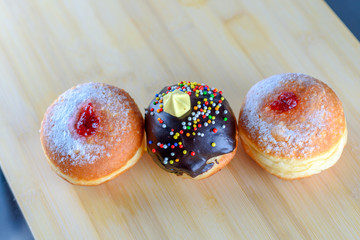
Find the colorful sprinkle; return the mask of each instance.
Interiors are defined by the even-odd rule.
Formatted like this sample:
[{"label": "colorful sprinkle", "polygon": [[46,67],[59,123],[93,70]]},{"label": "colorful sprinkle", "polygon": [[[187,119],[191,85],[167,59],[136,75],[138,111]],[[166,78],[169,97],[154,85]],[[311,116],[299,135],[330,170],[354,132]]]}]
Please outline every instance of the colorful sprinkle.
[{"label": "colorful sprinkle", "polygon": [[[164,158],[163,163],[166,164],[173,164],[180,161],[180,159],[175,157],[176,148],[179,147],[184,155],[185,155],[189,152],[191,156],[195,156],[195,152],[190,149],[186,149],[182,143],[177,141],[181,140],[182,134],[187,137],[193,136],[202,137],[206,135],[198,130],[203,126],[207,127],[211,124],[215,124],[215,120],[219,118],[221,103],[225,100],[222,96],[222,92],[215,88],[211,88],[206,85],[188,81],[182,81],[176,86],[168,86],[166,93],[156,94],[153,104],[160,107],[154,109],[146,110],[146,114],[159,116],[164,111],[163,98],[165,95],[177,89],[189,95],[193,94],[197,97],[203,95],[202,99],[197,99],[190,116],[188,116],[187,121],[182,121],[180,126],[175,127],[168,132],[173,142],[163,143],[158,142],[157,145],[160,149],[165,149],[169,147],[169,149],[174,149],[175,152],[168,152],[172,157],[172,161],[168,158]],[[160,117],[158,117],[157,120],[163,128],[170,127]],[[210,131],[217,134],[218,129],[213,126]],[[210,142],[212,147],[216,146],[216,142]],[[225,124],[216,127],[226,128]],[[227,114],[229,110],[225,110],[221,113]],[[228,118],[224,117],[222,121],[228,121]],[[152,152],[156,152],[158,150],[150,148]],[[149,145],[153,143],[153,141],[148,141]],[[155,114],[159,112],[159,115]]]}]

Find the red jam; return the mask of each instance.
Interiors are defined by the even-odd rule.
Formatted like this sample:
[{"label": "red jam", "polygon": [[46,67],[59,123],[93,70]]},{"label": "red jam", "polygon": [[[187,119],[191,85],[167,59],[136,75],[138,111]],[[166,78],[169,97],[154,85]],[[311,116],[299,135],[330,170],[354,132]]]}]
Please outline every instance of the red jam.
[{"label": "red jam", "polygon": [[298,103],[298,99],[294,93],[292,92],[284,92],[279,95],[278,100],[275,101],[270,104],[271,109],[280,113],[287,111],[296,107]]},{"label": "red jam", "polygon": [[92,103],[88,103],[81,109],[78,120],[75,124],[75,128],[78,134],[86,137],[94,134],[99,126],[99,118],[96,116]]}]

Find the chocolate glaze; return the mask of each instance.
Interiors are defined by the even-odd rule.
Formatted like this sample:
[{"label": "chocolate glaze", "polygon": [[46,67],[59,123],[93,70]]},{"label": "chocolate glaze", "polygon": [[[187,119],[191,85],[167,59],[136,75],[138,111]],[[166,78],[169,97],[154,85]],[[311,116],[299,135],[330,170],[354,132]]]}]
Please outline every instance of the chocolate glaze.
[{"label": "chocolate glaze", "polygon": [[[213,98],[213,102],[217,105],[221,102],[218,115],[215,112],[215,107],[209,104],[207,105],[212,107],[210,115],[215,117],[215,124],[209,123],[207,127],[205,123],[209,118],[202,118],[202,114],[198,118],[201,120],[196,124],[202,124],[195,132],[193,126],[193,118],[190,122],[187,117],[192,117],[192,111],[196,114],[198,110],[194,111],[194,106],[198,106],[198,101],[201,101],[202,109],[205,105],[204,98],[210,99],[210,94],[195,96],[195,92],[192,91],[191,98],[191,110],[180,118],[175,117],[163,111],[158,112],[162,103],[155,103],[162,99],[162,94],[176,89],[179,85],[171,85],[173,86],[163,88],[155,97],[151,102],[145,112],[145,127],[147,138],[147,148],[149,153],[158,165],[167,171],[180,175],[185,173],[192,177],[196,177],[212,168],[214,164],[218,164],[217,160],[207,164],[208,159],[228,153],[232,152],[236,147],[236,132],[237,126],[236,119],[230,106],[226,99],[221,100],[223,96],[218,91]],[[188,122],[192,123],[190,130],[184,130],[182,123],[184,121],[188,127]],[[174,139],[174,135],[170,135],[172,128],[174,134],[183,130],[176,140]],[[182,142],[183,148],[179,148],[179,142]],[[194,156],[190,155],[192,151],[196,154]],[[159,123],[158,117],[164,122]],[[204,133],[203,137],[197,133]],[[191,135],[194,131],[196,135]],[[190,136],[185,135],[190,132]],[[182,152],[186,150],[186,155]],[[212,147],[213,142],[216,146]],[[216,127],[216,133],[213,132]],[[156,99],[157,95],[160,99]]]}]

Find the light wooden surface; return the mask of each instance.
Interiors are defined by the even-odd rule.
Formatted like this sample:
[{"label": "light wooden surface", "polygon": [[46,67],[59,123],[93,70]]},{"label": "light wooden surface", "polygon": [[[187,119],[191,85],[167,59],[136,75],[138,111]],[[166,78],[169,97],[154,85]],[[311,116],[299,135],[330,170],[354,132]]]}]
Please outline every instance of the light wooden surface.
[{"label": "light wooden surface", "polygon": [[[289,1],[285,0],[113,0],[93,1],[8,0],[0,2],[0,121],[1,127],[0,158],[1,166],[31,229],[35,237],[41,239],[216,239],[352,239],[360,236],[360,46],[358,42],[322,0]],[[48,166],[40,145],[38,129],[44,112],[54,99],[65,90],[80,82],[103,81],[125,89],[131,94],[143,111],[155,93],[165,85],[183,80],[200,81],[222,89],[237,115],[244,95],[254,83],[268,76],[286,72],[300,72],[312,75],[330,84],[343,102],[349,130],[348,143],[340,160],[333,168],[311,178],[294,181],[282,181],[260,169],[240,148],[230,165],[211,178],[198,182],[173,176],[159,169],[146,153],[134,168],[112,181],[98,187],[83,187],[73,186],[59,178]]]}]

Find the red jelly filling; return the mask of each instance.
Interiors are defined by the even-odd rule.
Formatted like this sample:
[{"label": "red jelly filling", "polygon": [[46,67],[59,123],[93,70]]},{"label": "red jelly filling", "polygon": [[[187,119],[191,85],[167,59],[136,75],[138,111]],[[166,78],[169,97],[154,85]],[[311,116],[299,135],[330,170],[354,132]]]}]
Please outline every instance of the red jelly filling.
[{"label": "red jelly filling", "polygon": [[75,128],[78,134],[82,136],[89,136],[94,134],[99,126],[99,118],[96,116],[92,103],[88,103],[81,109],[78,120],[75,124]]},{"label": "red jelly filling", "polygon": [[287,111],[296,107],[299,101],[295,94],[292,92],[284,92],[279,95],[278,100],[275,101],[270,104],[271,109],[273,110],[281,113]]}]

